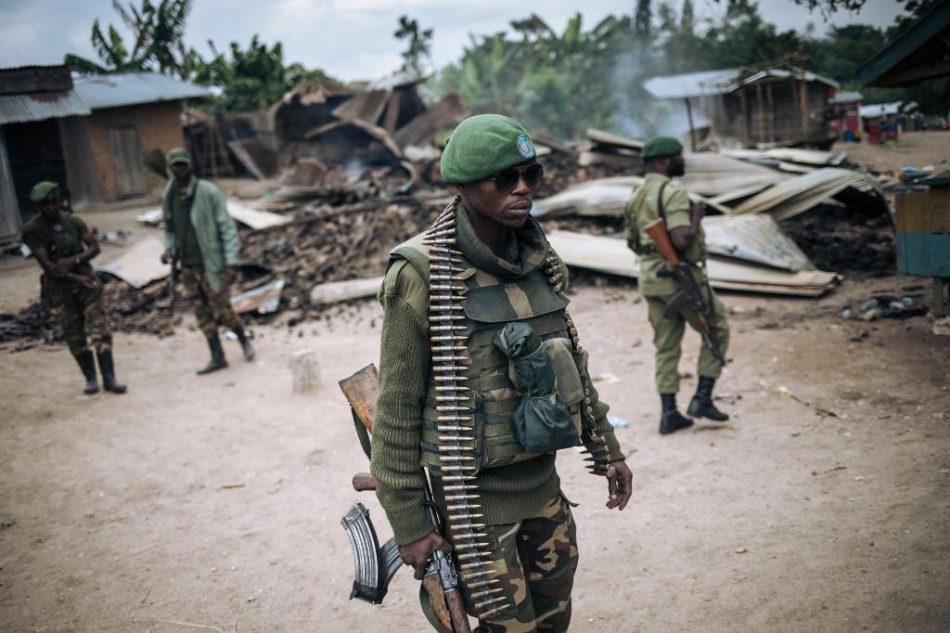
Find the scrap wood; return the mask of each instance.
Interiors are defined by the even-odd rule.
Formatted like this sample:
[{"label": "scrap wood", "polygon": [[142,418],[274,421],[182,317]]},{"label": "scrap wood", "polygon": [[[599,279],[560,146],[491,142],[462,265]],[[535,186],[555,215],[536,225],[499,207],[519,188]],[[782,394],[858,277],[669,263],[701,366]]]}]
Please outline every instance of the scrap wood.
[{"label": "scrap wood", "polygon": [[259,180],[265,180],[266,176],[263,170],[253,156],[251,150],[247,147],[252,143],[257,143],[252,139],[240,139],[227,142],[228,147],[234,154],[238,160],[248,171],[253,177]]},{"label": "scrap wood", "polygon": [[133,244],[113,260],[99,268],[98,270],[114,275],[136,288],[141,288],[153,281],[167,277],[170,272],[170,266],[161,263],[161,257],[165,250],[164,240],[158,236],[150,235]]},{"label": "scrap wood", "polygon": [[237,221],[253,229],[258,230],[289,223],[292,219],[287,216],[280,215],[251,207],[242,202],[231,199],[228,199],[227,204],[229,215]]},{"label": "scrap wood", "polygon": [[311,291],[310,300],[312,305],[329,304],[355,299],[376,296],[382,284],[383,276],[369,278],[330,282],[316,285]]},{"label": "scrap wood", "polygon": [[883,191],[874,179],[862,173],[840,168],[822,168],[810,173],[780,183],[744,201],[733,210],[737,214],[751,214],[769,212],[777,221],[785,220],[800,214],[822,203],[838,198],[844,201],[850,200],[859,201],[862,206],[885,213],[890,214],[890,209],[884,197]]},{"label": "scrap wood", "polygon": [[[819,297],[834,287],[840,278],[837,274],[820,271],[787,272],[710,256],[707,261],[707,272],[713,288],[794,296]],[[637,258],[622,239],[562,231],[553,231],[548,234],[548,241],[567,265],[632,278],[639,277],[639,266]]]},{"label": "scrap wood", "polygon": [[260,314],[267,314],[276,312],[279,307],[281,295],[285,282],[284,278],[279,278],[270,282],[231,296],[230,302],[235,312],[240,313],[255,311]]},{"label": "scrap wood", "polygon": [[417,116],[401,127],[393,135],[395,142],[402,148],[412,145],[420,146],[435,141],[434,136],[441,131],[452,128],[470,114],[458,94],[450,93],[424,113]]},{"label": "scrap wood", "polygon": [[593,128],[588,128],[586,132],[586,138],[595,146],[600,146],[631,151],[639,155],[644,145],[643,141],[611,133],[601,130]]},{"label": "scrap wood", "polygon": [[393,92],[391,89],[379,89],[377,90],[369,90],[357,94],[344,102],[332,111],[333,115],[342,120],[349,121],[360,119],[373,125],[377,124]]},{"label": "scrap wood", "polygon": [[313,140],[331,131],[347,126],[354,126],[375,140],[379,141],[392,155],[398,159],[403,159],[405,158],[399,145],[394,141],[392,136],[384,129],[362,120],[363,119],[354,119],[350,120],[340,120],[325,124],[314,129],[304,134],[304,139]]}]

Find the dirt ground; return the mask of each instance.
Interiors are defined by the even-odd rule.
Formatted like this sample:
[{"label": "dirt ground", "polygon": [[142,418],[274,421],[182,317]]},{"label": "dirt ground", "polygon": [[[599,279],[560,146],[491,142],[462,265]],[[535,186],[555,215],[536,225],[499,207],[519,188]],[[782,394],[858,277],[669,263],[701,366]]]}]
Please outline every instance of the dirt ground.
[{"label": "dirt ground", "polygon": [[[565,494],[575,502],[581,559],[575,585],[573,632],[751,631],[941,632],[950,628],[950,338],[933,336],[927,317],[866,323],[838,319],[840,308],[877,292],[924,293],[924,280],[894,277],[850,282],[820,300],[787,300],[723,293],[733,332],[731,362],[720,384],[721,406],[733,416],[726,425],[703,424],[667,437],[658,436],[651,336],[644,305],[633,286],[612,281],[584,284],[573,291],[572,307],[601,395],[628,426],[616,430],[635,476],[634,500],[623,513],[605,510],[606,484],[584,472],[580,456],[566,450],[558,459]],[[17,354],[0,345],[5,404],[0,421],[0,632],[381,632],[426,630],[410,572],[400,570],[382,607],[348,600],[354,565],[339,518],[357,499],[369,507],[382,539],[390,533],[374,496],[352,492],[349,478],[367,467],[336,381],[377,358],[381,309],[369,299],[290,328],[287,313],[272,325],[254,325],[259,359],[244,363],[235,342],[226,342],[231,368],[203,378],[193,375],[208,354],[190,315],[172,338],[117,334],[115,360],[129,394],[81,396],[81,376],[64,345],[40,346]],[[38,269],[32,260],[0,260],[0,311],[20,309],[36,296]],[[320,362],[320,386],[309,393],[293,393],[289,356],[298,349],[314,349]],[[690,333],[684,346],[682,406],[693,388],[699,338]],[[103,231],[127,227],[132,211],[83,215]]]},{"label": "dirt ground", "polygon": [[860,143],[849,143],[839,142],[834,145],[833,150],[847,153],[849,161],[869,167],[880,172],[886,171],[899,173],[900,166],[911,165],[921,168],[928,165],[932,165],[936,174],[950,168],[947,162],[950,158],[950,131],[928,131],[926,132],[908,132],[901,134],[897,142],[890,142],[875,146],[869,144],[865,141]]}]

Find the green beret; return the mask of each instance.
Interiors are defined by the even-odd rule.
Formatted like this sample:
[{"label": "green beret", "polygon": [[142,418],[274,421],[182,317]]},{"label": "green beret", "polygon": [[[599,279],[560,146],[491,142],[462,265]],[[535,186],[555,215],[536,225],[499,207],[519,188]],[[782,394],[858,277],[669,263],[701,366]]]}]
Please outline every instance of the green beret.
[{"label": "green beret", "polygon": [[57,183],[49,181],[41,181],[34,186],[31,191],[30,196],[31,201],[35,203],[43,202],[48,199],[54,199],[59,197],[59,187]]},{"label": "green beret", "polygon": [[486,179],[499,171],[535,158],[536,152],[534,144],[523,126],[509,117],[496,114],[481,114],[464,119],[453,131],[441,156],[441,169],[443,180],[450,183],[469,183]]},{"label": "green beret", "polygon": [[187,150],[183,148],[174,148],[168,152],[166,159],[166,163],[170,166],[176,163],[184,162],[185,163],[191,164],[191,157]]},{"label": "green beret", "polygon": [[671,137],[659,136],[649,139],[644,145],[641,152],[641,159],[646,160],[659,159],[678,155],[682,153],[683,147],[679,141]]}]

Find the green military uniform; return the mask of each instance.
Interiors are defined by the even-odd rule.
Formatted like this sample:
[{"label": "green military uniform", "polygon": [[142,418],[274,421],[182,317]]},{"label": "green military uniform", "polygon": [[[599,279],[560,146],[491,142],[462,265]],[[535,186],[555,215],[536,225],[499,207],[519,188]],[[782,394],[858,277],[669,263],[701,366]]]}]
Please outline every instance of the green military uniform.
[{"label": "green military uniform", "polygon": [[[508,324],[527,324],[549,349],[569,350],[578,335],[565,310],[568,303],[558,279],[568,272],[548,244],[538,223],[532,219],[514,231],[501,257],[480,239],[463,205],[458,200],[443,216],[451,219],[454,247],[459,253],[456,280],[464,285],[464,300],[458,307],[461,350],[466,360],[459,362],[466,386],[460,409],[473,412],[475,437],[465,441],[475,463],[472,483],[477,487],[490,557],[485,561],[490,576],[499,578],[504,606],[481,621],[481,630],[501,632],[566,631],[571,617],[571,592],[578,559],[576,532],[569,504],[561,494],[554,450],[530,454],[520,445],[513,427],[529,396],[516,388],[507,357],[497,340]],[[441,384],[431,336],[443,317],[432,314],[430,303],[444,279],[421,235],[394,249],[379,296],[384,312],[380,364],[380,382],[372,449],[372,471],[378,482],[377,494],[400,546],[424,539],[434,529],[423,512],[425,474],[420,465],[428,468],[437,505],[450,524],[452,519],[446,499],[446,461],[440,461],[443,427],[439,427]],[[584,414],[603,440],[608,462],[625,458],[607,420],[608,407],[591,387],[588,395],[557,391],[566,412],[580,424]],[[586,357],[569,361],[575,376],[586,376]],[[463,592],[473,616],[473,601],[463,572]],[[523,152],[531,144],[525,133],[517,138]],[[567,385],[566,375],[558,365],[558,376]],[[514,156],[511,165],[526,158]],[[449,172],[443,154],[443,173]]]},{"label": "green military uniform", "polygon": [[[674,279],[661,277],[657,274],[668,267],[643,228],[659,217],[659,194],[663,187],[663,202],[668,230],[689,226],[691,219],[691,204],[687,193],[679,184],[660,174],[648,173],[625,208],[626,231],[628,244],[639,240],[640,275],[638,282],[641,293],[647,300],[649,319],[653,328],[656,353],[655,374],[656,386],[659,393],[677,393],[679,389],[678,363],[686,324],[698,330],[696,313],[687,306],[680,308],[672,318],[663,318],[671,297],[678,291]],[[681,257],[691,264],[695,280],[708,294],[715,311],[712,325],[718,338],[721,353],[725,355],[729,339],[729,331],[724,306],[707,285],[705,235],[701,228]],[[723,368],[704,344],[699,354],[698,375],[717,379]]]},{"label": "green military uniform", "polygon": [[[72,353],[77,356],[89,350],[90,342],[97,353],[111,351],[112,339],[101,300],[102,288],[89,289],[70,279],[57,279],[45,273],[42,277],[43,301],[62,328],[64,337]],[[79,217],[63,214],[61,222],[51,223],[39,214],[23,226],[23,242],[32,250],[45,249],[53,263],[63,259],[77,256],[87,249],[85,239],[89,229]],[[95,272],[88,261],[72,268],[73,273],[95,279]]]}]

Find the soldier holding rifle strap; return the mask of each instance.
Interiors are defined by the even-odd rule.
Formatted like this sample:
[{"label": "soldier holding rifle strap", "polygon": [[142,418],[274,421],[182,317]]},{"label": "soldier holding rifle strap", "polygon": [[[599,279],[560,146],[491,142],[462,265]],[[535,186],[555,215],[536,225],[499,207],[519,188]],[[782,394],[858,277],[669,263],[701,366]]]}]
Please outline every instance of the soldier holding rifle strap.
[{"label": "soldier holding rifle strap", "polygon": [[[670,137],[656,137],[645,143],[642,152],[646,173],[642,186],[638,187],[624,210],[628,246],[638,254],[640,267],[639,289],[647,301],[649,319],[654,331],[656,387],[660,395],[662,408],[659,430],[660,434],[668,434],[692,425],[694,421],[678,412],[676,401],[679,384],[678,364],[681,353],[681,344],[687,323],[701,334],[704,342],[698,360],[698,386],[687,410],[688,416],[705,418],[718,422],[728,421],[728,415],[717,409],[713,402],[713,387],[723,368],[729,340],[729,330],[724,307],[709,285],[706,272],[705,236],[701,224],[705,209],[702,203],[691,204],[687,192],[676,182],[669,179],[685,174],[685,163],[680,142]],[[651,238],[659,224],[656,220],[663,220],[675,257],[665,257],[657,241]]]}]

